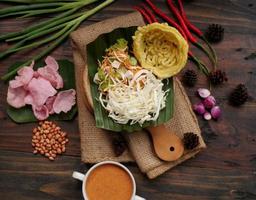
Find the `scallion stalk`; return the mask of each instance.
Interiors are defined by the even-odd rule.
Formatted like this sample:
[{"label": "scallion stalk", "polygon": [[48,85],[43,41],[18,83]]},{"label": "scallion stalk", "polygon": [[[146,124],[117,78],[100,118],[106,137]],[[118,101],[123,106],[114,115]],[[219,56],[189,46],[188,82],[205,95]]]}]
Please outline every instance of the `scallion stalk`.
[{"label": "scallion stalk", "polygon": [[[46,34],[51,32],[55,30],[54,29],[58,30],[58,26],[59,27],[70,20],[74,19],[82,15],[81,13],[77,13],[72,15],[71,15],[67,17],[56,20],[52,23],[48,23],[46,26],[42,26],[41,28],[36,29],[33,31],[27,33],[20,36],[11,38],[6,40],[7,42],[11,42],[23,39],[26,39],[31,37],[35,38],[37,38],[32,36],[36,36],[38,37],[43,35],[42,32],[44,32]],[[49,32],[45,32],[45,30],[47,31]]]},{"label": "scallion stalk", "polygon": [[1,0],[1,2],[16,3],[30,4],[33,3],[33,4],[42,3],[57,2],[67,2],[82,1],[80,0]]},{"label": "scallion stalk", "polygon": [[[46,41],[47,40],[40,41],[36,43],[33,44],[33,47],[37,47],[35,46],[43,44],[46,42],[54,40],[46,49],[31,59],[26,62],[25,62],[2,77],[0,78],[5,81],[9,79],[15,75],[19,69],[23,67],[24,66],[29,65],[32,61],[32,60],[36,61],[40,59],[48,54],[53,50],[62,42],[67,38],[69,34],[73,31],[86,19],[100,10],[115,1],[113,0],[107,0],[105,1],[94,8],[85,12],[79,17],[69,22],[65,28],[60,31]],[[17,48],[21,49],[24,47],[19,47]],[[83,0],[79,0],[81,1]]]},{"label": "scallion stalk", "polygon": [[19,6],[14,6],[6,8],[0,10],[0,18],[2,18],[12,16],[22,15],[22,18],[45,14],[55,13],[60,12],[74,8],[79,7],[81,8],[98,0],[79,0],[81,1],[69,2],[45,3],[35,4]]},{"label": "scallion stalk", "polygon": [[62,13],[57,16],[52,18],[49,20],[44,21],[35,25],[33,25],[24,29],[23,30],[11,33],[5,34],[1,36],[0,37],[0,41],[5,40],[7,40],[11,38],[29,33],[40,28],[44,27],[57,21],[61,19],[65,19],[75,12],[76,10],[77,12],[78,8],[74,8],[66,12]]}]

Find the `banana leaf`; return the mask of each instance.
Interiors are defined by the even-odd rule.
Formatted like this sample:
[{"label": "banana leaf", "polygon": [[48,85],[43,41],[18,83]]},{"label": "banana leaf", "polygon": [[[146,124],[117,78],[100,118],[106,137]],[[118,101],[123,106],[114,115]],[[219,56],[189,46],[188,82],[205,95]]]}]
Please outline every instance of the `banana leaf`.
[{"label": "banana leaf", "polygon": [[87,56],[88,72],[92,97],[93,98],[94,114],[96,122],[96,127],[116,132],[120,132],[122,131],[127,132],[131,132],[138,131],[146,127],[151,126],[155,126],[161,124],[170,120],[173,114],[173,105],[174,97],[173,86],[173,82],[172,78],[167,80],[163,80],[164,85],[163,89],[166,91],[168,88],[169,90],[166,100],[166,107],[160,111],[160,115],[156,121],[151,121],[145,122],[141,127],[138,123],[131,125],[127,124],[123,125],[115,122],[108,116],[108,112],[103,108],[99,101],[99,94],[98,86],[93,80],[94,76],[97,72],[98,66],[98,60],[102,62],[102,58],[105,54],[105,50],[115,43],[117,39],[122,38],[126,39],[129,45],[129,49],[131,49],[132,41],[132,37],[136,31],[137,27],[130,27],[128,28],[122,28],[116,29],[109,33],[101,35],[94,41],[87,45]]},{"label": "banana leaf", "polygon": [[[35,117],[32,110],[32,107],[29,105],[26,106],[18,109],[8,105],[7,109],[7,113],[8,115],[14,122],[19,123],[23,123],[34,122],[38,121]],[[73,63],[67,60],[58,60],[59,68],[59,72],[63,79],[64,85],[64,87],[60,90],[57,91],[72,89],[71,88],[75,89],[75,82],[74,67]],[[65,113],[61,112],[60,114],[54,114],[49,116],[47,120],[53,120],[57,121],[62,120],[72,120],[76,114],[77,112],[77,107],[75,104],[69,112]],[[40,61],[35,64],[34,68],[35,70],[39,68],[45,66],[44,61]],[[11,71],[21,64],[21,62],[18,62],[9,67],[8,71]]]}]

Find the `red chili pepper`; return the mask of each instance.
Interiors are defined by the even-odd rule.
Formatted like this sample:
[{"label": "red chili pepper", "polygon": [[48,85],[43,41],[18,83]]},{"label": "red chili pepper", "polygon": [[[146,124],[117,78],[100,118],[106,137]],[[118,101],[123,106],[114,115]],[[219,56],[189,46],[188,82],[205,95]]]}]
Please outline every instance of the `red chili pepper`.
[{"label": "red chili pepper", "polygon": [[172,0],[167,0],[167,2],[170,8],[180,23],[180,24],[186,35],[190,42],[191,41],[192,43],[196,43],[197,41],[197,39],[192,35],[188,29],[186,24],[185,23],[178,10],[174,5]]},{"label": "red chili pepper", "polygon": [[143,3],[141,5],[144,9],[148,15],[149,15],[153,22],[158,22],[157,18],[155,16],[147,6]]},{"label": "red chili pepper", "polygon": [[[208,76],[209,72],[209,71],[206,65],[204,65],[197,57],[196,58],[190,50],[188,53],[188,55],[190,60],[195,63],[195,64],[199,69],[200,70]],[[161,17],[160,13],[164,15],[165,15],[164,13],[155,6],[154,6],[152,2],[148,1],[147,2],[154,11]],[[148,9],[148,12],[149,10],[151,14],[147,14],[151,16],[152,21],[155,21],[152,19],[156,19],[157,22],[157,20],[153,13]],[[177,25],[176,22],[169,18],[172,22],[174,22],[174,23],[173,23],[169,23],[173,25],[175,23],[176,24],[176,28],[178,29],[177,26],[178,27],[182,30],[178,24]],[[145,5],[143,5],[143,6],[146,11]],[[162,17],[163,18],[167,21],[166,18]],[[139,12],[142,10],[139,8],[140,11]],[[156,11],[157,9],[158,13]],[[183,38],[187,39],[185,37]],[[143,9],[142,11],[144,11]],[[185,36],[187,35],[183,35]]]},{"label": "red chili pepper", "polygon": [[[182,0],[178,0],[178,3],[182,17],[184,21],[190,30],[192,31],[200,38],[204,41],[210,50],[212,54],[213,58],[215,61],[214,68],[216,68],[217,58],[216,52],[215,51],[208,41],[204,36],[203,32],[191,23],[188,19],[184,10],[184,7],[182,3]],[[200,49],[203,49],[201,48],[203,47],[199,46]]]},{"label": "red chili pepper", "polygon": [[139,12],[140,12],[142,16],[143,16],[147,23],[149,23],[149,24],[153,22],[149,15],[141,8],[137,6],[132,7]]},{"label": "red chili pepper", "polygon": [[188,27],[190,29],[196,34],[201,37],[203,36],[203,35],[202,31],[192,24],[188,19],[184,10],[184,9],[183,5],[182,0],[178,0],[178,3],[181,14],[184,21]]},{"label": "red chili pepper", "polygon": [[150,7],[151,7],[154,12],[166,21],[173,26],[181,33],[183,37],[187,40],[187,36],[186,35],[180,26],[173,20],[169,17],[163,12],[154,5],[150,0],[146,0],[146,1]]}]

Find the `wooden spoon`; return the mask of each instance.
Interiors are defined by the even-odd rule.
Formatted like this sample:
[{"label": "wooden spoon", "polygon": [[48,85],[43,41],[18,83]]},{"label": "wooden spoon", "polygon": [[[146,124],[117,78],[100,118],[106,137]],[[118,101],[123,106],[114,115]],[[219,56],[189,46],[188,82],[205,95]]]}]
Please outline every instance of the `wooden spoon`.
[{"label": "wooden spoon", "polygon": [[[168,161],[172,161],[176,160],[182,156],[184,151],[184,147],[182,142],[181,139],[163,125],[157,125],[159,126],[152,127],[148,127],[146,128],[149,132],[151,134],[155,151],[157,155],[161,160]],[[88,76],[88,71],[86,66],[84,71],[83,78],[83,83],[85,94],[85,104],[88,109],[92,114],[93,112],[93,105],[91,93],[90,88],[90,82]]]}]

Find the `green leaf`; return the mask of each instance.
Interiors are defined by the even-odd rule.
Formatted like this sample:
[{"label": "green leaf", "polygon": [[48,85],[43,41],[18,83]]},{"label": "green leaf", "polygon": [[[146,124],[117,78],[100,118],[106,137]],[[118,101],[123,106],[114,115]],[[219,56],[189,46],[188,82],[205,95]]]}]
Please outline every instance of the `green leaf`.
[{"label": "green leaf", "polygon": [[99,94],[98,85],[94,83],[93,79],[95,74],[97,73],[98,65],[98,60],[102,61],[102,56],[105,55],[105,50],[114,44],[115,44],[117,39],[122,38],[128,41],[128,43],[131,47],[132,43],[132,37],[137,28],[138,27],[131,27],[127,28],[122,28],[116,29],[109,33],[101,35],[94,41],[87,46],[87,51],[88,71],[92,96],[93,100],[94,108],[94,114],[96,122],[97,127],[117,132],[124,131],[128,132],[132,132],[140,130],[145,127],[158,125],[163,123],[167,121],[172,117],[173,113],[173,101],[174,97],[173,90],[173,83],[172,79],[164,80],[164,90],[170,90],[167,96],[166,101],[166,108],[161,111],[159,117],[157,121],[145,122],[141,127],[138,123],[133,125],[128,125],[130,124],[123,125],[116,123],[109,117],[107,112],[102,106],[98,100],[99,98]]},{"label": "green leaf", "polygon": [[[31,106],[28,105],[26,106],[18,109],[11,106],[7,106],[7,113],[11,119],[17,123],[23,123],[34,122],[38,121],[35,117],[32,110]],[[63,79],[64,85],[64,87],[60,90],[66,90],[70,89],[75,88],[75,82],[74,67],[73,63],[67,60],[58,60],[59,68],[59,72]],[[77,107],[76,105],[72,107],[72,109],[67,113],[62,112],[59,114],[54,114],[49,116],[48,120],[57,120],[55,121],[63,120],[72,120],[76,115],[77,111]],[[37,62],[34,67],[35,70],[41,67],[45,66],[45,65],[44,61],[40,60],[42,61]],[[12,71],[14,69],[18,66],[19,66],[20,62],[14,64],[10,67],[9,67],[8,71]]]}]

